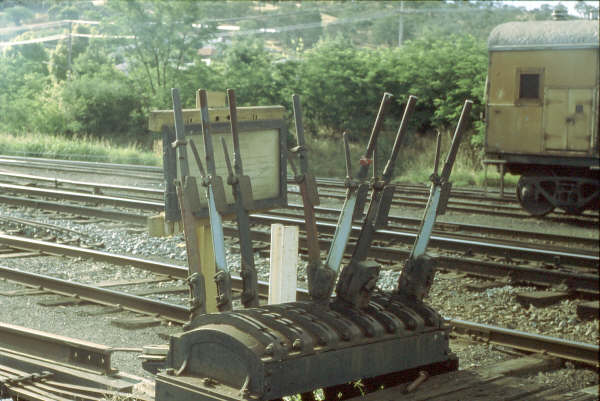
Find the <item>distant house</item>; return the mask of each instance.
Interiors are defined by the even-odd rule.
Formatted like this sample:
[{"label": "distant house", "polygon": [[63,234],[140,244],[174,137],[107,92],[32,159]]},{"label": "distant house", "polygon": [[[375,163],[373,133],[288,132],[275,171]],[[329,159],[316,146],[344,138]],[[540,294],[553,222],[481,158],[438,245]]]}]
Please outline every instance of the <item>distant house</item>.
[{"label": "distant house", "polygon": [[211,58],[215,55],[217,51],[215,47],[208,45],[210,46],[205,46],[199,49],[198,49],[197,53],[206,65],[210,65],[211,63]]}]

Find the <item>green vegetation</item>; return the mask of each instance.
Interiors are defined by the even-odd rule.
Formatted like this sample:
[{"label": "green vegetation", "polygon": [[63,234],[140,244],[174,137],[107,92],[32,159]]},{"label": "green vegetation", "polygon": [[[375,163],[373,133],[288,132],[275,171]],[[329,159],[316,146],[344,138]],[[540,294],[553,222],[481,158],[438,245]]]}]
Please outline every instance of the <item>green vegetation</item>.
[{"label": "green vegetation", "polygon": [[94,138],[74,136],[68,138],[63,135],[36,134],[0,134],[0,154],[35,157],[119,163],[150,165],[161,165],[163,159],[158,153],[144,150],[134,144],[126,145],[114,145],[111,141]]},{"label": "green vegetation", "polygon": [[[436,142],[432,135],[417,135],[404,143],[400,151],[395,170],[395,182],[429,184],[429,178],[432,172],[435,146]],[[341,138],[337,139],[322,138],[316,139],[310,137],[306,144],[309,151],[309,163],[319,177],[345,177],[345,162]],[[482,154],[467,143],[461,143],[451,178],[455,186],[484,186],[485,173],[482,163]],[[487,177],[487,184],[491,187],[498,187],[500,176],[494,167],[489,167]],[[452,130],[442,131],[442,161],[445,160],[445,156],[450,144]],[[366,143],[351,143],[350,147],[353,160],[357,160],[364,152]],[[383,149],[390,149],[396,131],[386,131],[381,134],[380,139],[381,143],[390,143],[390,146],[382,146]],[[377,167],[379,172],[383,168],[388,156],[384,151],[377,158]],[[505,182],[507,186],[516,185],[516,176],[505,175]],[[351,172],[355,174],[358,167],[356,164]]]},{"label": "green vegetation", "polygon": [[[184,107],[193,107],[197,88],[223,91],[235,87],[239,106],[281,104],[291,113],[291,93],[301,95],[306,132],[317,155],[313,164],[320,175],[343,175],[343,165],[332,155],[344,130],[361,153],[384,90],[397,95],[387,117],[385,129],[394,133],[402,115],[404,103],[410,93],[419,96],[408,140],[413,149],[432,140],[436,130],[452,130],[465,98],[473,99],[472,124],[463,145],[465,181],[479,183],[480,166],[483,125],[481,118],[487,62],[486,39],[493,26],[510,20],[549,19],[552,8],[546,5],[531,11],[494,1],[265,2],[233,1],[228,2],[158,1],[55,2],[6,0],[0,4],[0,42],[26,41],[63,35],[61,39],[0,47],[0,130],[4,151],[42,153],[47,156],[120,158],[125,156],[108,156],[110,144],[132,145],[123,154],[140,155],[139,149],[150,149],[157,138],[146,131],[150,110],[171,108],[170,88],[179,87]],[[411,171],[424,170],[418,180],[428,176],[422,161],[406,159],[405,167],[412,163]],[[44,145],[17,145],[6,147],[12,138],[29,138]],[[126,156],[152,164],[155,156]],[[226,25],[236,27],[233,35],[217,28]],[[583,15],[590,6],[580,3],[579,12]],[[391,146],[391,140],[383,139],[384,148]],[[71,137],[74,145],[65,145]]]}]

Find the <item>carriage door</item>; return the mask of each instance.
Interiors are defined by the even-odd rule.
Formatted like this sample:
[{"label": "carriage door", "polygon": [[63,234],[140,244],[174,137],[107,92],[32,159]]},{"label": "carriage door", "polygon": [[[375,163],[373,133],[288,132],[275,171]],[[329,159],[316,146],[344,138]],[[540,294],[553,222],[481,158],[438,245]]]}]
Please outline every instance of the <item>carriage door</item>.
[{"label": "carriage door", "polygon": [[559,89],[547,88],[544,97],[544,145],[546,150],[589,151],[591,144],[593,105],[593,89]]}]

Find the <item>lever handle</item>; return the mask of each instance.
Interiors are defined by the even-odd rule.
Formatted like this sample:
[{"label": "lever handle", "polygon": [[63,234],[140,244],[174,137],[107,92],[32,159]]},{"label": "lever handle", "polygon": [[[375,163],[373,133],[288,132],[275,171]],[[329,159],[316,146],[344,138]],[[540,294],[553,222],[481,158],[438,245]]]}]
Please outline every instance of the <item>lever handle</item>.
[{"label": "lever handle", "polygon": [[386,165],[383,172],[382,176],[385,182],[389,182],[391,178],[395,164],[402,141],[408,125],[408,121],[414,109],[416,103],[417,97],[410,95],[405,108],[402,120],[398,129],[393,147],[390,156]]},{"label": "lever handle", "polygon": [[202,130],[204,141],[205,158],[207,166],[207,171],[212,177],[216,176],[216,168],[214,160],[214,152],[212,144],[212,140],[209,127],[209,123],[208,106],[207,95],[206,90],[202,89],[199,92],[199,100],[201,112],[201,120]]},{"label": "lever handle", "polygon": [[239,135],[237,123],[237,107],[235,93],[233,89],[227,89],[227,93],[229,109],[230,117],[230,123],[233,140],[234,161],[234,165],[235,171],[238,175],[243,175],[243,169],[240,151],[239,139]]},{"label": "lever handle", "polygon": [[229,176],[229,177],[233,177],[234,173],[229,155],[228,149],[224,137],[221,137],[221,143],[223,148],[225,160]]},{"label": "lever handle", "polygon": [[308,171],[308,162],[305,151],[305,138],[303,129],[302,116],[302,111],[299,97],[296,93],[292,95],[292,100],[297,141],[298,149],[298,155],[300,166],[300,173],[305,175]]},{"label": "lever handle", "polygon": [[350,151],[347,134],[345,131],[343,134],[343,141],[345,153],[346,171],[346,176],[347,180],[352,178],[351,171],[351,164]]},{"label": "lever handle", "polygon": [[439,163],[440,154],[441,148],[441,134],[438,129],[437,135],[436,150],[434,162],[434,166],[433,175],[436,176],[438,175]]},{"label": "lever handle", "polygon": [[193,140],[191,139],[190,138],[189,142],[191,146],[192,152],[194,156],[194,158],[199,169],[200,173],[203,178],[206,177],[206,173],[204,169],[196,146]]},{"label": "lever handle", "polygon": [[377,138],[383,124],[384,118],[385,113],[390,102],[393,97],[392,93],[385,92],[383,95],[374,125],[372,129],[366,151],[364,157],[370,159],[375,150]]},{"label": "lever handle", "polygon": [[450,150],[448,154],[441,174],[441,178],[447,181],[450,175],[457,153],[461,139],[463,133],[466,127],[471,108],[474,102],[470,100],[465,100],[458,124],[455,131],[452,142]]},{"label": "lever handle", "polygon": [[[174,116],[174,124],[176,136],[176,143],[178,144],[185,145],[185,134],[183,118],[182,113],[182,108],[179,95],[179,92],[177,88],[172,88],[172,97]],[[189,167],[185,150],[185,146],[177,151],[180,162],[180,169],[181,177],[185,177],[189,175]]]}]

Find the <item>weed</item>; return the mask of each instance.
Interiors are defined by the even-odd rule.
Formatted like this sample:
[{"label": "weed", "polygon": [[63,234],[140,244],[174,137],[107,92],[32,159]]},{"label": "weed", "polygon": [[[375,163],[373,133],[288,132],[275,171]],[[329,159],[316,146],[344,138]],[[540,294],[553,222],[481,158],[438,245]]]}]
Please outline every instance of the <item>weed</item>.
[{"label": "weed", "polygon": [[117,146],[106,140],[101,140],[80,136],[69,138],[63,136],[35,133],[14,135],[5,133],[0,135],[0,154],[7,155],[88,161],[150,165],[160,165],[161,161],[160,155],[152,152],[144,151],[135,145]]},{"label": "weed", "polygon": [[[394,182],[419,183],[428,184],[430,176],[433,170],[435,147],[435,135],[415,134],[408,137],[400,151],[397,159],[394,178]],[[308,137],[307,141],[310,169],[317,177],[334,177],[343,178],[346,174],[345,160],[341,135],[339,139],[314,138]],[[451,177],[451,181],[457,186],[484,186],[485,172],[482,162],[483,158],[483,150],[471,147],[468,143],[468,138],[464,138],[458,153]],[[379,175],[384,168],[393,144],[394,132],[382,132],[380,135],[378,151],[375,162]],[[357,160],[364,154],[366,144],[360,143],[350,143],[351,157],[351,172],[354,176],[358,168]],[[451,142],[451,132],[444,132],[442,138],[442,147],[440,169],[444,161]],[[488,168],[487,186],[497,186],[501,175],[492,168]],[[516,185],[517,177],[506,174],[505,181],[506,186]]]}]

